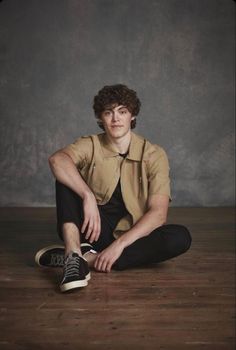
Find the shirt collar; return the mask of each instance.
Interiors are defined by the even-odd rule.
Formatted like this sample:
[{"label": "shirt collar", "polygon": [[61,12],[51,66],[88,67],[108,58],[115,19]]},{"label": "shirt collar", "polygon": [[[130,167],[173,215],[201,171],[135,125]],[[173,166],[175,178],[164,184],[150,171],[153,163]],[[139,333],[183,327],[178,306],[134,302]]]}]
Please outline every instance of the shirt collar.
[{"label": "shirt collar", "polygon": [[[136,161],[140,161],[142,158],[144,143],[144,139],[140,136],[132,132],[131,133],[131,140],[128,154],[126,158],[132,160]],[[105,158],[119,156],[119,154],[108,141],[106,137],[105,133],[98,135],[99,140],[101,145],[102,151]]]}]

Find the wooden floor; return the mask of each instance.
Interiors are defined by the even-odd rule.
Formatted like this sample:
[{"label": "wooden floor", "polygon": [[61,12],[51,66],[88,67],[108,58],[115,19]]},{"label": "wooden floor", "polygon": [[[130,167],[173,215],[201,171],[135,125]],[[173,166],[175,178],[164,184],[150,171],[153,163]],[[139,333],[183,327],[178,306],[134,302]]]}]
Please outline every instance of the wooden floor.
[{"label": "wooden floor", "polygon": [[233,350],[235,342],[234,269],[235,248],[234,243],[234,209],[226,208],[170,208],[169,223],[178,223],[187,225],[192,234],[193,240],[192,247],[186,254],[159,265],[108,274],[92,272],[92,278],[88,287],[66,294],[61,294],[58,287],[61,274],[61,269],[52,270],[36,267],[33,260],[35,252],[40,248],[51,243],[60,242],[56,236],[55,223],[55,212],[53,208],[1,208],[0,213],[0,233],[1,237],[0,258],[0,350],[72,349],[76,350],[97,349],[108,350],[143,349],[152,350],[160,349],[164,350],[179,349]]}]

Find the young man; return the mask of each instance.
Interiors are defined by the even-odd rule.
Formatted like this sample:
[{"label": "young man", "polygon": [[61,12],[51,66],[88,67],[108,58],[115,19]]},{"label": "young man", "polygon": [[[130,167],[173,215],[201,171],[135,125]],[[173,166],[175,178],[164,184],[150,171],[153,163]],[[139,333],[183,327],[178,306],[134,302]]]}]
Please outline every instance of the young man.
[{"label": "young man", "polygon": [[105,133],[78,138],[80,139],[53,154],[49,159],[51,170],[56,179],[57,225],[59,235],[64,242],[64,246],[52,246],[41,249],[36,255],[36,262],[41,266],[64,266],[62,282],[60,287],[62,292],[86,286],[90,277],[89,267],[101,272],[109,272],[113,269],[119,270],[151,263],[157,263],[177,256],[188,250],[191,244],[191,237],[189,231],[182,225],[165,225],[170,197],[169,165],[165,151],[160,146],[152,144],[142,137],[137,135],[131,131],[135,126],[141,104],[135,92],[124,85],[104,86],[95,97],[93,108],[99,125]]}]

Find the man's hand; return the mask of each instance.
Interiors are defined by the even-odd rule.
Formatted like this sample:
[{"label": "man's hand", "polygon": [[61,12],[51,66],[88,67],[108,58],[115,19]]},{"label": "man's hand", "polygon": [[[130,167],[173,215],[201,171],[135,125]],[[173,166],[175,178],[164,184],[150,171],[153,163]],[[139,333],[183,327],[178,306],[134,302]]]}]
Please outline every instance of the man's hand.
[{"label": "man's hand", "polygon": [[100,253],[98,255],[94,264],[94,268],[98,271],[105,272],[110,272],[113,264],[119,258],[122,253],[124,249],[124,245],[118,240],[116,240],[109,246]]},{"label": "man's hand", "polygon": [[93,193],[88,193],[83,199],[83,203],[84,221],[82,226],[81,231],[83,234],[86,230],[86,234],[85,238],[88,239],[90,243],[97,241],[100,235],[101,227],[101,223],[100,216],[95,197]]}]

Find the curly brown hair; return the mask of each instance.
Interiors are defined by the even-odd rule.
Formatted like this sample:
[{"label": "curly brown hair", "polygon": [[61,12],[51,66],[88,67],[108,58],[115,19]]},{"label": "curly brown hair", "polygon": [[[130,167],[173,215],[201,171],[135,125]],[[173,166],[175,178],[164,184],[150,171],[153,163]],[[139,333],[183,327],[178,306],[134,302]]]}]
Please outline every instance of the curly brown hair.
[{"label": "curly brown hair", "polygon": [[[115,84],[117,85],[105,86],[103,87],[94,98],[93,108],[96,118],[100,118],[101,114],[105,109],[115,105],[124,105],[129,111],[133,116],[137,116],[140,110],[141,103],[135,91],[130,89],[126,85],[120,84]],[[136,118],[130,122],[132,130],[136,125]],[[98,122],[99,127],[105,130],[102,124]]]}]

